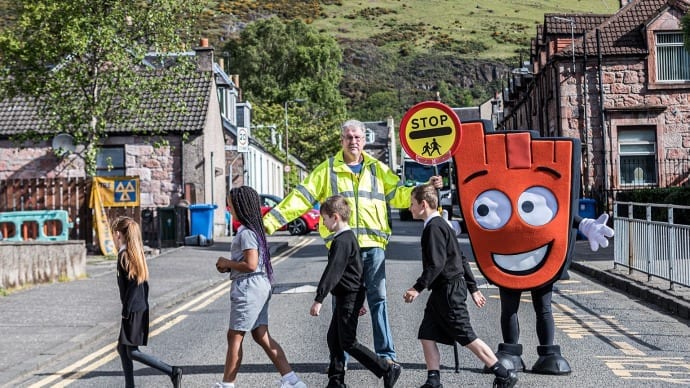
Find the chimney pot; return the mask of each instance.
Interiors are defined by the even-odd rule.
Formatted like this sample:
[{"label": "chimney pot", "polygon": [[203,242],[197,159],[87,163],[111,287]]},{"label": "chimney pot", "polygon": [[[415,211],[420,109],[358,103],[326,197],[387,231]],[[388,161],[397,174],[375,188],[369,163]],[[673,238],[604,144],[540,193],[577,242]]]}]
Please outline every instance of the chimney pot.
[{"label": "chimney pot", "polygon": [[200,41],[200,46],[203,47],[208,47],[209,45],[208,38],[201,38]]}]

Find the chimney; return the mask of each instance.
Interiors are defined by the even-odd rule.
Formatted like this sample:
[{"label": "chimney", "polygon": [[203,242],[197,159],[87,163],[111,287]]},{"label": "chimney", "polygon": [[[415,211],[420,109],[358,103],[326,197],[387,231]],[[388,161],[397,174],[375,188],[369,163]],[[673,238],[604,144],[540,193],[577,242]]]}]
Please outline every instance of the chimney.
[{"label": "chimney", "polygon": [[232,76],[231,74],[231,79],[235,86],[237,90],[238,94],[238,101],[243,101],[242,98],[242,90],[240,86],[239,75],[237,74],[233,74]]},{"label": "chimney", "polygon": [[201,38],[199,43],[199,47],[194,48],[197,57],[198,71],[212,71],[213,67],[213,55],[214,49],[209,46],[208,38]]}]

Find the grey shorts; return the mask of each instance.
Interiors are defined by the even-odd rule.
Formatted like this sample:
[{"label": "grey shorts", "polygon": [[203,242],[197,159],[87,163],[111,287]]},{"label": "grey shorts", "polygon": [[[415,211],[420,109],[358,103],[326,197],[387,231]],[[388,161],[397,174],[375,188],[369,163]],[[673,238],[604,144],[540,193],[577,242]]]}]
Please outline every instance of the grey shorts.
[{"label": "grey shorts", "polygon": [[264,325],[268,325],[268,308],[272,290],[268,278],[263,274],[240,278],[232,281],[230,293],[231,304],[230,309],[230,317],[229,328],[233,330],[246,332],[253,330],[259,326]]}]

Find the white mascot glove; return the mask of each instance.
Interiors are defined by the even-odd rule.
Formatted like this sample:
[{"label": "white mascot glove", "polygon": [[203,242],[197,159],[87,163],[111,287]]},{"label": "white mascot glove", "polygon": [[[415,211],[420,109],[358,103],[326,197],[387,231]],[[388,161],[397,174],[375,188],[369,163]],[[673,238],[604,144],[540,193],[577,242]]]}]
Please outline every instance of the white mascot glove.
[{"label": "white mascot glove", "polygon": [[442,218],[450,225],[455,232],[457,237],[458,236],[462,233],[462,229],[459,221],[455,220],[449,220],[449,216],[448,211],[444,209],[441,214]]},{"label": "white mascot glove", "polygon": [[604,248],[608,247],[608,238],[614,237],[614,231],[606,225],[608,218],[608,214],[603,214],[595,220],[590,218],[586,218],[582,219],[578,227],[579,231],[586,236],[589,241],[590,247],[592,251],[597,251],[600,246]]}]

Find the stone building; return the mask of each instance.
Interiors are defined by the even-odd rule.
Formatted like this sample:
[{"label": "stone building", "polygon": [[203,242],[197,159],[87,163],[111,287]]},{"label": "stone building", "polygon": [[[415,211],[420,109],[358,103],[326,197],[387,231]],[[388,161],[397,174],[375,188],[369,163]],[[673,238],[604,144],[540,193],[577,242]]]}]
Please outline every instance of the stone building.
[{"label": "stone building", "polygon": [[[224,138],[218,94],[213,71],[213,49],[207,45],[207,40],[203,39],[201,45],[195,49],[198,65],[198,70],[178,81],[186,87],[170,91],[170,100],[178,101],[187,108],[182,110],[154,101],[143,101],[158,113],[159,120],[152,124],[145,119],[126,127],[140,128],[137,132],[109,125],[106,130],[108,136],[99,144],[97,175],[122,176],[134,176],[140,179],[140,208],[157,208],[175,206],[183,200],[190,204],[202,203],[219,205],[214,214],[214,234],[223,233],[225,228],[225,195],[226,191]],[[82,178],[86,175],[83,160],[74,153],[58,157],[54,151],[53,139],[17,144],[10,138],[14,135],[38,129],[51,133],[39,116],[36,107],[20,96],[15,99],[0,101],[0,183],[19,179]],[[75,218],[83,213],[84,208],[88,208],[88,200],[79,197]],[[151,125],[164,129],[151,136],[146,129]],[[89,227],[82,226],[81,237],[90,233]],[[7,208],[2,210],[13,210],[13,205],[8,203]],[[56,207],[63,208],[59,202]]]},{"label": "stone building", "polygon": [[513,70],[503,94],[504,119],[499,128],[509,130],[530,129],[538,131],[543,136],[563,136],[579,138],[582,144],[582,195],[595,198],[607,205],[620,190],[643,187],[661,187],[687,185],[690,166],[690,55],[684,46],[681,19],[688,11],[688,0],[635,0],[621,2],[621,8],[613,15],[571,14],[546,14],[532,42],[529,60]]}]

